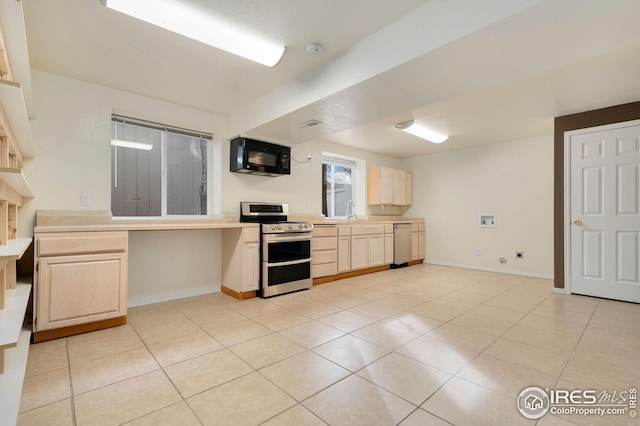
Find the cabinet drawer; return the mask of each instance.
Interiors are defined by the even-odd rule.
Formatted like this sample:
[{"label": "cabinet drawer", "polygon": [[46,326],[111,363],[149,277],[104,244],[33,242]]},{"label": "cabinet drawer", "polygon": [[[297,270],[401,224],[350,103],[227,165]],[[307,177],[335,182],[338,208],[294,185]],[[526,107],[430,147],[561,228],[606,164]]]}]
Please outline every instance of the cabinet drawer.
[{"label": "cabinet drawer", "polygon": [[337,229],[335,225],[314,225],[313,231],[312,232],[312,236],[315,237],[326,237],[337,236]]},{"label": "cabinet drawer", "polygon": [[393,233],[393,224],[385,224],[384,227],[384,233]]},{"label": "cabinet drawer", "polygon": [[260,232],[259,228],[255,227],[257,228],[245,228],[243,231],[244,242],[247,243],[255,243],[259,242],[260,238]]},{"label": "cabinet drawer", "polygon": [[313,278],[323,277],[327,276],[336,275],[337,273],[337,263],[329,263],[331,264],[313,265],[312,268],[312,272]]},{"label": "cabinet drawer", "polygon": [[128,232],[88,232],[86,233],[78,233],[60,234],[41,236],[36,236],[37,244],[37,256],[42,257],[65,255],[107,253],[126,252],[128,243]]},{"label": "cabinet drawer", "polygon": [[338,226],[338,235],[341,236],[347,236],[351,235],[351,227],[350,225],[348,226]]},{"label": "cabinet drawer", "polygon": [[330,250],[337,249],[337,237],[314,237],[312,241],[313,246],[313,252],[325,250]]},{"label": "cabinet drawer", "polygon": [[384,225],[359,225],[351,227],[351,235],[361,235],[380,234],[384,233]]},{"label": "cabinet drawer", "polygon": [[312,264],[314,265],[332,263],[336,263],[338,258],[337,255],[337,250],[328,250],[324,251],[314,251],[312,255]]}]

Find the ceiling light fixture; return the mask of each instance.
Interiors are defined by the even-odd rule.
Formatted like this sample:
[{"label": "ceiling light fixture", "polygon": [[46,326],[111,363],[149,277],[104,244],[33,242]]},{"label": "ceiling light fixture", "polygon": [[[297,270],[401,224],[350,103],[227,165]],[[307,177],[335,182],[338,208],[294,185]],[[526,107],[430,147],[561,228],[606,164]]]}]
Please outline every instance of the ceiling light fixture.
[{"label": "ceiling light fixture", "polygon": [[286,48],[264,40],[248,33],[222,20],[204,13],[181,2],[173,0],[100,0],[102,4],[109,8],[198,41],[270,67],[275,66],[281,59]]},{"label": "ceiling light fixture", "polygon": [[130,148],[144,150],[150,150],[154,147],[153,146],[152,144],[136,142],[120,140],[121,139],[112,139],[111,142],[111,146]]},{"label": "ceiling light fixture", "polygon": [[402,130],[408,133],[421,138],[437,144],[446,141],[449,137],[448,135],[437,132],[425,127],[415,123],[414,120],[407,120],[394,125],[395,128]]}]

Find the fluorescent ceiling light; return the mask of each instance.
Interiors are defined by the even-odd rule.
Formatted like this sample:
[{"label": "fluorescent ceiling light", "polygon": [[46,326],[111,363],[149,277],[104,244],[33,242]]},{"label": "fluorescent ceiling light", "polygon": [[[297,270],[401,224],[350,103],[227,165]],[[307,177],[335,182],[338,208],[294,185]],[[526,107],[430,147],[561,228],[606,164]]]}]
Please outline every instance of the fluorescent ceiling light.
[{"label": "fluorescent ceiling light", "polygon": [[428,128],[415,123],[413,119],[399,123],[395,124],[395,128],[402,130],[408,133],[421,138],[429,141],[433,143],[441,143],[447,140],[449,136],[432,130]]},{"label": "fluorescent ceiling light", "polygon": [[239,29],[233,25],[176,0],[101,0],[102,4],[109,8],[171,31],[234,54],[270,67],[277,65],[285,51],[285,46],[277,45],[264,40]]},{"label": "fluorescent ceiling light", "polygon": [[111,141],[111,145],[113,146],[130,148],[144,150],[150,150],[154,147],[153,146],[152,144],[136,142],[120,140],[121,139],[112,139]]}]

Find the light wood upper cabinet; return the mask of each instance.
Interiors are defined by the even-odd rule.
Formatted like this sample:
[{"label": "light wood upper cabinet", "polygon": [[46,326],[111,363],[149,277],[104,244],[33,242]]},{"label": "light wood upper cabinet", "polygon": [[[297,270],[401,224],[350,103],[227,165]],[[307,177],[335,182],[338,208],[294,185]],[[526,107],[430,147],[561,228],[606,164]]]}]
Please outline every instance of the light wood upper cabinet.
[{"label": "light wood upper cabinet", "polygon": [[412,175],[404,171],[381,166],[377,166],[368,168],[367,175],[367,199],[369,205],[381,205],[410,206],[412,203]]}]

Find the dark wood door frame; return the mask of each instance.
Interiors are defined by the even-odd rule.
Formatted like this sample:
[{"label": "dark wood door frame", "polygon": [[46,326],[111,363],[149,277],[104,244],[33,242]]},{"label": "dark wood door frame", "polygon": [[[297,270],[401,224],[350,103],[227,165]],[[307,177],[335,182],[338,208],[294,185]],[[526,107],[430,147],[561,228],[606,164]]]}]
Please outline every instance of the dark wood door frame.
[{"label": "dark wood door frame", "polygon": [[564,192],[564,168],[565,164],[564,153],[564,136],[565,132],[598,126],[635,120],[640,118],[640,101],[596,110],[556,117],[554,121],[554,250],[554,288],[565,289],[565,281],[564,224],[565,199]]}]

